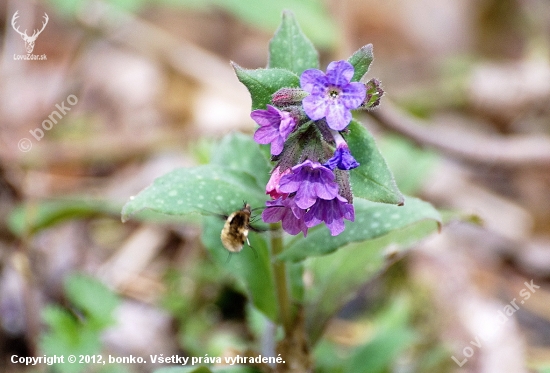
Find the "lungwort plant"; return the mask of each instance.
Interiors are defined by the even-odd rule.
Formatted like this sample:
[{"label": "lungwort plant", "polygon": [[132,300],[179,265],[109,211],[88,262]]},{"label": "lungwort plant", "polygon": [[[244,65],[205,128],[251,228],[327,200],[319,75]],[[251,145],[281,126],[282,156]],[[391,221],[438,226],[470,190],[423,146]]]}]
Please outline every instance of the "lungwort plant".
[{"label": "lungwort plant", "polygon": [[[241,134],[229,134],[216,147],[210,163],[199,167],[177,169],[159,178],[125,205],[122,212],[123,219],[146,217],[158,213],[185,217],[190,214],[204,215],[202,240],[214,260],[244,284],[253,307],[284,331],[274,351],[257,351],[265,355],[282,356],[284,362],[261,369],[279,372],[308,372],[314,369],[311,352],[321,337],[326,324],[363,283],[376,274],[384,265],[383,249],[390,244],[403,248],[437,229],[440,219],[439,213],[428,203],[402,195],[372,137],[365,127],[351,116],[354,111],[371,110],[380,104],[383,92],[378,80],[365,78],[373,58],[372,44],[362,47],[346,60],[332,61],[324,71],[320,70],[318,53],[301,31],[292,14],[285,12],[280,26],[269,45],[269,60],[266,68],[249,70],[232,63],[237,77],[249,91],[252,99],[251,117],[258,126],[252,138]],[[250,228],[249,243],[255,250],[245,247],[230,260],[219,236],[225,223],[208,212],[213,211],[229,214],[242,208],[244,200],[254,209],[263,208],[258,226],[263,232],[256,233],[247,224],[240,232],[244,242]],[[308,273],[308,285],[304,285],[304,273]]]}]

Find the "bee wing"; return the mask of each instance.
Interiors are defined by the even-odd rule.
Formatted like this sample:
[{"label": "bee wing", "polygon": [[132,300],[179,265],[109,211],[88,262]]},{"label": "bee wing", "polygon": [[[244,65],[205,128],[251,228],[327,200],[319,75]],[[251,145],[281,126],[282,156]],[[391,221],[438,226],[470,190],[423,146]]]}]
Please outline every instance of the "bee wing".
[{"label": "bee wing", "polygon": [[200,208],[197,209],[201,211],[200,214],[206,216],[214,216],[219,218],[223,220],[225,220],[227,219],[229,215],[219,213],[210,211]]}]

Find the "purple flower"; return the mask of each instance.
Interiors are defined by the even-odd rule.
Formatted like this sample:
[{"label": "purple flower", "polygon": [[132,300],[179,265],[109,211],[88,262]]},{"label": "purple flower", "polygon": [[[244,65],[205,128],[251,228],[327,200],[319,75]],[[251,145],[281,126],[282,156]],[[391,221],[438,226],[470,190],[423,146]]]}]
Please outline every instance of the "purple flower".
[{"label": "purple flower", "polygon": [[352,204],[347,203],[347,200],[339,195],[337,195],[336,198],[329,200],[318,199],[314,205],[305,213],[304,218],[305,225],[310,228],[324,221],[330,231],[332,236],[335,236],[344,231],[345,227],[343,219],[354,221],[354,209]]},{"label": "purple flower", "polygon": [[348,62],[343,60],[332,62],[328,65],[326,74],[317,69],[309,69],[303,72],[300,78],[301,88],[310,94],[302,101],[305,113],[313,120],[326,119],[328,125],[331,129],[339,131],[344,129],[348,125],[352,118],[350,110],[356,109],[364,102],[366,95],[366,90],[365,85],[359,82],[349,82],[354,74],[354,67]]},{"label": "purple flower", "polygon": [[280,167],[276,167],[272,172],[269,180],[266,186],[266,194],[270,195],[274,199],[285,196],[286,198],[287,194],[281,193],[279,184],[281,177],[289,173],[290,173],[291,169],[287,169],[281,173],[280,171]]},{"label": "purple flower", "polygon": [[289,113],[278,109],[271,105],[267,105],[267,110],[261,110],[261,109],[252,111],[251,118],[260,126],[254,134],[254,140],[261,144],[271,144],[271,155],[279,155],[283,149],[285,141],[296,125],[296,122],[293,116]]},{"label": "purple flower", "polygon": [[332,170],[336,168],[343,170],[350,170],[359,166],[360,165],[355,159],[352,155],[345,141],[343,144],[339,144],[336,149],[334,154],[324,165]]},{"label": "purple flower", "polygon": [[305,211],[297,207],[293,198],[279,198],[272,201],[266,201],[266,207],[262,213],[262,218],[265,223],[274,223],[282,220],[282,227],[284,231],[292,235],[296,235],[301,231],[306,237],[308,229],[303,218]]},{"label": "purple flower", "polygon": [[279,184],[279,191],[290,194],[296,192],[295,199],[297,206],[302,209],[306,209],[312,206],[318,198],[325,200],[331,200],[337,196],[339,188],[333,172],[319,163],[307,160],[296,166],[292,167],[290,174],[281,177]]}]

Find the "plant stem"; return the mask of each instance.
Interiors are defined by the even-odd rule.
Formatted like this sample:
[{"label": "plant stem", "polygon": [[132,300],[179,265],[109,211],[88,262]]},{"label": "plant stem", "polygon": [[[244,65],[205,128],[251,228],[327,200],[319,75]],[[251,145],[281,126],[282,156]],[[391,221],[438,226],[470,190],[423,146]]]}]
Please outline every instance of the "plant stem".
[{"label": "plant stem", "polygon": [[283,248],[282,232],[280,223],[270,224],[272,257],[272,266],[275,279],[275,284],[279,308],[279,317],[285,331],[285,335],[290,335],[292,328],[291,302],[290,301],[287,283],[287,275],[285,262],[276,260],[276,256],[283,252],[284,246]]}]

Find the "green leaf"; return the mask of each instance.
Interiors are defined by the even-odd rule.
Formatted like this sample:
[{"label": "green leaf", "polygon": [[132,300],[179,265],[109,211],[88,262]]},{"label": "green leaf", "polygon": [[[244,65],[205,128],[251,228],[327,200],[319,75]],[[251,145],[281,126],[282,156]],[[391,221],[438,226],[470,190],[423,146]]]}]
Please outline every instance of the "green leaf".
[{"label": "green leaf", "polygon": [[[78,0],[50,0],[50,2],[62,15],[67,16],[76,16],[81,11],[85,8],[83,3]],[[143,0],[108,0],[105,4],[113,7],[118,8],[126,12],[137,12],[143,7],[146,2]]]},{"label": "green leaf", "polygon": [[79,329],[80,326],[75,316],[71,314],[66,310],[56,305],[47,305],[42,312],[42,318],[46,325],[50,328],[50,332],[53,330],[60,335],[62,335],[69,341],[78,339]]},{"label": "green leaf", "polygon": [[113,323],[114,319],[112,314],[119,303],[118,297],[104,285],[96,279],[91,277],[79,274],[69,276],[65,284],[65,291],[67,296],[72,303],[84,313],[88,321],[92,327],[99,329],[105,328]]},{"label": "green leaf", "polygon": [[216,146],[216,150],[213,154],[211,162],[218,165],[228,167],[229,169],[243,171],[252,174],[256,180],[259,189],[264,190],[270,176],[271,166],[270,161],[261,150],[259,145],[249,136],[239,133],[233,133],[224,137],[220,143]]},{"label": "green leaf", "polygon": [[[404,250],[419,240],[435,232],[437,224],[430,220],[423,220],[375,239],[351,244],[329,255],[311,258],[303,262],[305,266],[305,271],[311,275],[312,281],[306,294],[306,316],[308,333],[313,344],[321,334],[325,324],[342,306],[353,298],[358,290],[380,272],[387,265],[386,254],[390,255],[399,250]],[[390,246],[392,251],[386,252]]]},{"label": "green leaf", "polygon": [[351,81],[354,82],[360,81],[363,76],[368,72],[370,65],[373,60],[373,44],[367,44],[355,52],[348,60],[355,68],[354,75]]},{"label": "green leaf", "polygon": [[246,321],[247,327],[249,331],[252,336],[253,340],[260,341],[268,333],[273,334],[274,340],[279,340],[283,338],[284,334],[282,326],[276,326],[273,321],[266,317],[264,313],[260,311],[251,304],[249,303],[246,308]]},{"label": "green leaf", "polygon": [[259,109],[265,109],[267,104],[271,102],[272,95],[281,88],[286,87],[296,88],[300,86],[299,79],[297,75],[287,70],[276,68],[250,70],[242,68],[233,62],[232,65],[240,82],[242,82],[248,89],[252,98],[252,110]]},{"label": "green leaf", "polygon": [[142,191],[136,196],[126,203],[122,210],[122,220],[125,221],[141,211],[148,210],[170,215],[182,215],[194,213],[206,215],[229,213],[241,208],[244,200],[254,206],[264,206],[266,199],[264,190],[259,188],[257,180],[251,174],[217,165],[212,164],[189,168],[176,169],[156,179],[152,185]]},{"label": "green leaf", "polygon": [[354,157],[360,164],[360,166],[350,171],[350,178],[354,197],[363,198],[372,201],[393,204],[402,204],[404,199],[396,184],[392,174],[377,147],[373,138],[370,134],[359,122],[352,120],[349,126],[349,134],[346,138],[350,149]]},{"label": "green leaf", "polygon": [[292,9],[304,31],[313,41],[318,46],[328,49],[332,49],[340,38],[340,30],[337,26],[333,16],[327,11],[326,3],[321,0],[256,0],[252,1],[234,0],[202,0],[200,1],[213,4],[226,10],[243,20],[270,33],[279,25],[281,12],[285,9]]},{"label": "green leaf", "polygon": [[313,354],[313,359],[317,368],[316,372],[321,373],[345,373],[344,367],[347,362],[347,354],[342,354],[342,346],[332,339],[324,338],[319,341],[314,347]]},{"label": "green leaf", "polygon": [[[70,303],[75,306],[72,313],[58,306],[47,306],[42,313],[42,318],[50,329],[40,337],[40,347],[45,354],[50,356],[57,355],[94,355],[100,352],[101,346],[100,336],[102,331],[114,321],[112,313],[119,302],[116,296],[102,284],[95,279],[87,276],[77,274],[68,277],[65,283],[65,292]],[[87,371],[87,364],[56,364],[56,371],[64,373],[75,373]]]},{"label": "green leaf", "polygon": [[[100,333],[99,331],[88,327],[88,323],[84,323],[77,320],[76,316],[70,313],[66,310],[58,306],[49,305],[45,307],[41,314],[44,321],[48,326],[48,330],[40,336],[39,344],[42,353],[49,356],[86,355],[93,355],[99,353],[101,348]],[[56,372],[67,373],[78,373],[86,370],[86,365],[74,364],[70,364],[66,362],[63,364],[55,364],[56,368]]]},{"label": "green leaf", "polygon": [[[372,339],[364,345],[356,348],[349,361],[346,372],[353,373],[383,373],[392,370],[394,363],[403,351],[411,346],[414,342],[416,338],[416,334],[409,326],[411,316],[410,301],[401,297],[393,301],[391,305],[383,309],[373,322],[377,329],[376,333]],[[365,365],[365,361],[370,362]]]},{"label": "green leaf", "polygon": [[78,12],[82,5],[82,3],[76,0],[50,0],[50,4],[57,9],[55,10],[64,16],[72,16]]},{"label": "green leaf", "polygon": [[146,2],[143,0],[110,0],[109,2],[115,7],[119,8],[127,12],[138,12],[143,6]]},{"label": "green leaf", "polygon": [[382,373],[387,372],[388,367],[394,362],[402,351],[408,347],[415,338],[414,332],[408,328],[392,328],[375,336],[375,338],[365,345],[358,349],[353,355],[350,360],[349,368],[345,372],[354,373]]},{"label": "green leaf", "polygon": [[120,210],[120,206],[104,201],[94,201],[79,199],[66,199],[31,202],[17,206],[11,213],[8,219],[8,226],[13,233],[19,236],[27,234],[32,234],[68,220],[79,219],[101,215],[109,215],[116,216]]},{"label": "green leaf", "polygon": [[380,142],[380,150],[383,155],[385,160],[395,176],[396,182],[402,192],[410,195],[417,193],[419,189],[423,186],[437,165],[439,161],[437,154],[432,151],[419,148],[403,137],[395,136],[384,136]]},{"label": "green leaf", "polygon": [[250,232],[249,237],[251,248],[246,243],[241,252],[231,254],[224,248],[221,242],[220,236],[224,221],[213,217],[208,217],[204,222],[202,238],[203,242],[217,263],[233,275],[243,282],[255,307],[272,320],[276,320],[278,312],[274,283],[267,241],[264,233],[260,234],[254,232]]},{"label": "green leaf", "polygon": [[331,236],[329,230],[323,225],[310,230],[307,237],[298,236],[290,242],[287,248],[278,258],[283,260],[294,261],[302,260],[308,257],[324,255],[332,252],[350,243],[363,241],[383,236],[394,230],[402,228],[419,221],[428,219],[433,221],[434,230],[441,220],[439,212],[430,204],[412,197],[407,197],[405,205],[401,206],[371,202],[360,199],[356,199],[354,203],[355,211],[355,222],[345,220],[345,230],[339,236]]},{"label": "green leaf", "polygon": [[281,25],[270,42],[269,47],[269,57],[268,68],[279,68],[288,70],[300,76],[304,70],[311,68],[319,68],[319,56],[317,51],[313,45],[303,33],[298,24],[293,13],[289,11],[284,11]]}]

